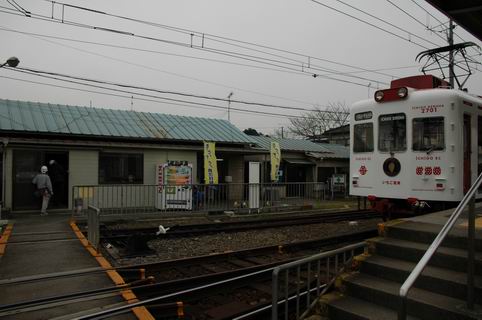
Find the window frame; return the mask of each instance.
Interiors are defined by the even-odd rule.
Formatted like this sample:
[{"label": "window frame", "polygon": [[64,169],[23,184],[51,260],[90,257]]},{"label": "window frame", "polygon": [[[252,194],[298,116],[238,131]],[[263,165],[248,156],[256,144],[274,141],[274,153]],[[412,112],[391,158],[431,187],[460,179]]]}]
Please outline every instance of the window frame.
[{"label": "window frame", "polygon": [[[406,113],[402,112],[398,112],[396,113],[382,114],[378,116],[378,121],[377,140],[377,144],[378,152],[382,153],[403,152],[407,152],[408,148],[407,129],[407,117]],[[405,141],[404,148],[402,149],[392,149],[388,148],[388,150],[380,148],[381,141],[380,139],[381,137],[381,124],[380,126],[381,121],[380,121],[382,117],[392,116],[396,116],[397,115],[402,115],[404,116],[405,126]],[[399,121],[397,120],[390,120],[393,121]]]},{"label": "window frame", "polygon": [[[105,152],[99,152],[98,163],[98,185],[113,185],[120,184],[124,185],[129,184],[144,184],[144,153],[139,153]],[[106,157],[120,161],[120,167],[119,171],[123,171],[124,175],[121,177],[108,177],[104,166],[102,161],[106,161],[104,157]],[[139,163],[135,165],[134,178],[133,182],[128,180],[129,172],[129,157],[136,159]],[[109,165],[112,167],[113,166],[112,161]],[[104,175],[101,174],[102,170],[104,170]],[[139,172],[135,171],[139,170]]]},{"label": "window frame", "polygon": [[[355,123],[353,126],[353,153],[368,153],[373,152],[375,151],[374,134],[374,126],[375,128],[373,121],[369,121],[367,122]],[[356,141],[355,137],[356,133],[356,127],[358,126],[362,126],[366,127],[371,125],[371,150],[359,151],[356,148]],[[367,144],[365,139],[365,141],[365,147]]]},{"label": "window frame", "polygon": [[414,148],[415,141],[414,137],[415,133],[415,127],[414,123],[416,120],[425,119],[429,119],[440,118],[442,119],[443,137],[443,148],[441,149],[434,149],[430,152],[442,152],[446,150],[446,134],[445,121],[445,117],[443,116],[435,116],[431,117],[416,117],[412,118],[412,151],[415,152],[420,152],[427,153],[428,149],[427,150],[417,149]]}]

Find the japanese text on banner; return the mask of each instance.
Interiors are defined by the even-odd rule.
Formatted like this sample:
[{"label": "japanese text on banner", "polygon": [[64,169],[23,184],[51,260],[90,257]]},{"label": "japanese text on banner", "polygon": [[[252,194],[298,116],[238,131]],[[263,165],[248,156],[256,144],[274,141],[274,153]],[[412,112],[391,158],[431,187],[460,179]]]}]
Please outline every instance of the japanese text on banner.
[{"label": "japanese text on banner", "polygon": [[271,180],[274,181],[278,181],[279,176],[278,175],[280,165],[281,155],[280,150],[280,146],[278,142],[271,142],[270,157],[271,155]]},{"label": "japanese text on banner", "polygon": [[205,184],[218,184],[218,178],[217,161],[215,153],[215,142],[204,142],[204,156]]}]

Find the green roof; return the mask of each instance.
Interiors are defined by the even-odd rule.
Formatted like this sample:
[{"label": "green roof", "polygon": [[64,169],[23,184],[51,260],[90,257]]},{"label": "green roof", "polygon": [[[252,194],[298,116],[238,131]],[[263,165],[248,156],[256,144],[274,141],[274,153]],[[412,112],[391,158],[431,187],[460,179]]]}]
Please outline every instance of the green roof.
[{"label": "green roof", "polygon": [[281,151],[289,151],[310,152],[329,153],[331,151],[318,144],[308,140],[294,139],[281,139],[263,136],[250,136],[256,143],[260,147],[266,150],[270,150],[271,141],[275,141],[279,143]]},{"label": "green roof", "polygon": [[74,106],[34,102],[16,101],[0,99],[0,131],[25,132],[35,134],[55,134],[83,136],[166,140],[205,141],[240,143],[253,143],[252,139],[226,120],[143,112]]},{"label": "green roof", "polygon": [[321,143],[319,144],[330,152],[329,154],[319,154],[315,153],[311,154],[315,157],[326,158],[332,158],[349,159],[350,157],[350,150],[348,146],[341,145],[337,144]]}]

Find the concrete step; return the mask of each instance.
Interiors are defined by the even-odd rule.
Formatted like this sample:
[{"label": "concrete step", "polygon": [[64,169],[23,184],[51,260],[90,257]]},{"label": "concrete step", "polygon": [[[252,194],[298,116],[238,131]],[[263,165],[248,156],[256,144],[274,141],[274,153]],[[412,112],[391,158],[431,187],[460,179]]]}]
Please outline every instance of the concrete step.
[{"label": "concrete step", "polygon": [[[412,288],[409,293],[407,301],[407,313],[419,318],[424,319],[450,320],[457,319],[464,320],[481,319],[482,315],[482,306],[476,304],[476,310],[481,312],[478,314],[472,314],[464,310],[465,308],[465,301],[430,292],[417,288]],[[343,281],[347,291],[346,293],[352,297],[381,305],[386,308],[397,310],[400,302],[399,293],[400,284],[399,283],[356,272],[345,277]]]},{"label": "concrete step", "polygon": [[[322,301],[326,306],[325,313],[324,315],[330,319],[357,320],[397,320],[397,311],[382,306],[349,296],[346,296],[338,292],[333,292],[323,296]],[[414,320],[419,319],[408,315],[407,320]]]},{"label": "concrete step", "polygon": [[[407,221],[402,223],[397,223],[392,225],[389,223],[385,225],[385,235],[388,237],[423,243],[432,243],[435,238],[441,230],[442,225],[418,222]],[[467,229],[462,227],[454,227],[443,242],[443,246],[456,248],[467,249]],[[477,250],[482,251],[482,231],[476,229],[476,237],[475,244]]]},{"label": "concrete step", "polygon": [[[391,238],[377,237],[368,240],[373,254],[414,262],[418,262],[425,253],[430,244],[414,242]],[[439,247],[430,260],[429,265],[454,270],[460,272],[466,272],[467,268],[467,251],[462,249],[443,247]],[[482,275],[482,252],[476,252],[475,257],[475,270],[476,274]]]},{"label": "concrete step", "polygon": [[[437,267],[427,266],[416,282],[415,287],[459,299],[464,300],[467,294],[467,277],[466,273]],[[407,278],[417,263],[382,256],[374,255],[363,261],[361,268],[361,272],[374,276],[376,276],[402,284]],[[477,303],[482,303],[482,277],[476,275],[474,292]]]}]

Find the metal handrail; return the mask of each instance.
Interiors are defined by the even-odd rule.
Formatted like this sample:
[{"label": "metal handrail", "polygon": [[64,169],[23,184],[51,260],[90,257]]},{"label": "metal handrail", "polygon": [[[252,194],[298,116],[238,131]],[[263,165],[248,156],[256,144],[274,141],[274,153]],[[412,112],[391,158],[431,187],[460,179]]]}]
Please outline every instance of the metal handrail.
[{"label": "metal handrail", "polygon": [[439,233],[418,263],[400,288],[399,295],[401,299],[398,315],[399,320],[406,320],[406,303],[408,291],[409,291],[443,241],[451,230],[462,213],[465,207],[470,203],[469,212],[468,235],[468,264],[467,287],[467,304],[469,309],[472,309],[474,304],[474,296],[473,291],[474,275],[475,225],[474,202],[474,195],[482,183],[482,173],[481,173],[454,211]]},{"label": "metal handrail", "polygon": [[[282,271],[288,272],[291,268],[297,268],[298,274],[300,273],[300,267],[306,265],[308,266],[308,280],[304,283],[308,286],[306,290],[311,292],[309,277],[311,263],[316,262],[318,263],[317,277],[317,284],[315,287],[318,297],[322,295],[334,284],[334,281],[340,272],[343,272],[344,265],[351,262],[355,254],[355,250],[368,247],[367,243],[364,241],[340,248],[324,252],[308,257],[278,266],[273,269],[272,278],[272,308],[271,319],[274,320],[278,320],[278,305],[280,305],[278,287],[278,281]],[[320,265],[321,261],[327,259],[326,278],[330,275],[330,257],[336,257],[333,273],[333,277],[324,284],[320,283]],[[285,319],[288,319],[288,292],[285,290],[285,300],[283,300],[285,307]],[[308,309],[314,306],[317,301],[310,303],[309,296],[307,294],[307,301]],[[340,268],[338,268],[338,254],[343,254],[343,259]],[[301,317],[298,317],[298,312],[296,312],[297,319],[303,318],[306,313],[306,310]],[[350,258],[346,259],[346,253],[350,253]],[[286,277],[286,281],[288,281],[288,273],[285,273]],[[297,289],[297,299],[300,295],[300,293]],[[298,278],[298,285],[301,283]],[[299,301],[296,302],[297,306],[299,305]],[[323,287],[322,291],[319,290]]]}]

